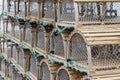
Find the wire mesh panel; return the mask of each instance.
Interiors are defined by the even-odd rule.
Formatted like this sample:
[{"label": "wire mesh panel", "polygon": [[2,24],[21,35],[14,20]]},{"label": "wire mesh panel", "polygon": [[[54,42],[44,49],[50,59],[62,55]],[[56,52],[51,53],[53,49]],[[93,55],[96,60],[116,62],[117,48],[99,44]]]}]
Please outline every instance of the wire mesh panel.
[{"label": "wire mesh panel", "polygon": [[37,17],[38,19],[38,4],[37,0],[32,1],[34,0],[30,0],[30,16]]},{"label": "wire mesh panel", "polygon": [[16,80],[22,80],[22,78],[20,74],[16,74],[17,76],[16,75]]},{"label": "wire mesh panel", "polygon": [[13,13],[14,11],[14,6],[15,8],[14,3],[14,1],[12,0],[10,0],[10,3],[8,8],[11,10],[9,11]]},{"label": "wire mesh panel", "polygon": [[23,0],[20,0],[19,7],[19,15],[23,17],[25,16],[25,5]]},{"label": "wire mesh panel", "polygon": [[16,60],[17,50],[15,46],[13,46],[13,50],[12,57],[13,58]]},{"label": "wire mesh panel", "polygon": [[50,72],[47,64],[46,63],[42,63],[41,67],[42,65],[42,72],[41,70],[42,74],[42,80],[50,80]]},{"label": "wire mesh panel", "polygon": [[107,2],[106,5],[107,6],[105,12],[105,17],[104,15],[105,21],[116,21],[120,20],[120,9],[119,11],[120,7],[120,2]]},{"label": "wire mesh panel", "polygon": [[20,38],[20,32],[18,24],[16,23],[15,27],[14,31],[15,29],[15,36],[14,37],[18,39]]},{"label": "wire mesh panel", "polygon": [[[8,54],[8,50],[7,43],[5,42],[3,43],[2,44],[2,49],[3,53],[7,55]],[[3,49],[4,46],[4,51]]]},{"label": "wire mesh panel", "polygon": [[37,77],[37,69],[36,60],[34,55],[31,55],[30,64],[31,64],[30,68],[30,72],[35,76]]},{"label": "wire mesh panel", "polygon": [[94,21],[98,20],[99,17],[97,7],[97,3],[78,3],[78,10],[79,14],[78,12],[79,16],[79,20],[82,21]]},{"label": "wire mesh panel", "polygon": [[93,67],[97,68],[98,67],[102,68],[106,68],[106,70],[114,70],[118,68],[115,68],[120,66],[120,45],[101,45],[99,46],[93,46],[91,52],[92,50],[92,57]]},{"label": "wire mesh panel", "polygon": [[82,21],[115,21],[120,20],[120,16],[119,18],[120,14],[119,16],[120,11],[119,10],[120,6],[120,2],[102,2],[98,3],[78,3],[79,20]]},{"label": "wire mesh panel", "polygon": [[45,41],[44,34],[44,30],[41,26],[38,31],[38,33],[37,38],[38,36],[37,45],[36,46],[43,50],[45,50]]},{"label": "wire mesh panel", "polygon": [[57,55],[63,57],[65,56],[64,51],[64,45],[62,35],[57,35],[59,36],[53,36],[54,45],[55,55]]},{"label": "wire mesh panel", "polygon": [[8,9],[8,0],[4,0],[4,11],[7,11]]},{"label": "wire mesh panel", "polygon": [[8,28],[7,32],[8,34],[12,34],[12,24],[10,20],[8,20]]},{"label": "wire mesh panel", "polygon": [[12,80],[13,76],[12,67],[9,66],[9,78]]},{"label": "wire mesh panel", "polygon": [[80,34],[77,33],[73,35],[70,41],[70,48],[71,56],[74,60],[82,65],[87,65],[88,61],[87,51],[86,46],[86,44],[83,38]]},{"label": "wire mesh panel", "polygon": [[70,79],[69,75],[67,71],[63,69],[61,69],[58,74],[58,80],[70,80]]},{"label": "wire mesh panel", "polygon": [[74,4],[73,0],[61,0],[60,5],[60,21],[75,21],[75,15]]},{"label": "wire mesh panel", "polygon": [[31,43],[31,37],[32,37],[31,33],[31,29],[29,23],[27,26],[26,24],[26,29],[25,38],[25,42],[29,43],[30,45]]},{"label": "wire mesh panel", "polygon": [[4,72],[5,72],[5,63],[2,59],[1,67],[1,71]]},{"label": "wire mesh panel", "polygon": [[19,54],[19,58],[18,63],[23,69],[24,67],[24,52],[22,48],[20,48],[20,52],[17,54]]},{"label": "wire mesh panel", "polygon": [[55,17],[54,12],[54,0],[44,0],[44,17],[47,18],[54,19],[54,15]]}]

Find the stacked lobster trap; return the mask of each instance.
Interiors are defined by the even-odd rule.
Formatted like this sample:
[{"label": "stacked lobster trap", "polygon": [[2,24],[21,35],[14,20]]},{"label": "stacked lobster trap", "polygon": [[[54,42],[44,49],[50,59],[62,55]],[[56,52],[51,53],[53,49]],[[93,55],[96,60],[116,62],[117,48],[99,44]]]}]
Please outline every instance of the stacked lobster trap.
[{"label": "stacked lobster trap", "polygon": [[86,1],[80,0],[3,0],[3,9],[1,17],[2,19],[2,24],[3,32],[0,34],[4,35],[0,37],[0,50],[1,52],[0,57],[0,61],[1,65],[0,66],[1,72],[5,72],[5,76],[13,80],[53,80],[99,80],[97,79],[104,80],[119,80],[120,78],[120,38],[120,10],[119,12],[120,6],[120,0],[90,0]]}]

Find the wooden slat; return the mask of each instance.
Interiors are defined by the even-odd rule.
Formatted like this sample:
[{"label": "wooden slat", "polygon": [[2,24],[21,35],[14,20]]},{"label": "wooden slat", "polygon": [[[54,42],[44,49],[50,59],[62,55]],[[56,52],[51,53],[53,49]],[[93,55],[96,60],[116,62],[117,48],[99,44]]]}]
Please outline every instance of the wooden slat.
[{"label": "wooden slat", "polygon": [[108,32],[106,33],[115,32],[120,32],[120,29],[115,30],[111,29],[112,30],[88,30],[90,31],[86,30],[81,30],[82,33],[105,33]]},{"label": "wooden slat", "polygon": [[91,27],[96,27],[100,28],[101,27],[117,27],[115,26],[119,27],[120,25],[118,24],[110,25],[106,25],[102,24],[104,25],[100,24],[102,25],[83,25],[82,28],[90,27],[93,28]]},{"label": "wooden slat", "polygon": [[105,36],[103,37],[107,36],[105,37],[110,36],[120,36],[120,32],[116,33],[103,33],[91,34],[84,34],[85,37],[102,37]]},{"label": "wooden slat", "polygon": [[120,2],[120,0],[73,0],[76,2]]},{"label": "wooden slat", "polygon": [[114,44],[120,44],[120,40],[117,41],[115,40],[111,41],[95,41],[87,42],[88,45],[102,45],[107,44],[105,45]]},{"label": "wooden slat", "polygon": [[120,36],[115,36],[111,37],[93,37],[87,38],[85,39],[89,42],[90,41],[108,41],[112,40],[110,41],[115,40],[120,40]]}]

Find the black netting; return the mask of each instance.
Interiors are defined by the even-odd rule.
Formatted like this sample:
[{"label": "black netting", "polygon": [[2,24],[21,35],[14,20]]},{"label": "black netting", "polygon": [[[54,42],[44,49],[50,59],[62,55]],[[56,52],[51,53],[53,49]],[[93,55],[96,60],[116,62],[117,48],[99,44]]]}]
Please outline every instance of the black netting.
[{"label": "black netting", "polygon": [[30,64],[31,64],[30,68],[30,72],[35,76],[37,77],[37,71],[38,73],[37,69],[36,60],[34,55],[31,55]]},{"label": "black netting", "polygon": [[20,0],[19,9],[19,15],[21,16],[25,16],[25,5],[24,1],[22,1]]},{"label": "black netting", "polygon": [[57,35],[59,36],[53,36],[54,44],[55,55],[57,55],[62,57],[66,56],[64,54],[64,45],[62,35]]},{"label": "black netting", "polygon": [[17,50],[15,46],[13,46],[13,51],[12,56],[16,61]]},{"label": "black netting", "polygon": [[18,24],[16,22],[15,30],[14,28],[15,32],[15,38],[19,39],[20,37],[20,32]]},{"label": "black netting", "polygon": [[93,66],[96,67],[101,67],[99,66],[103,67],[107,67],[110,66],[108,67],[116,66],[120,65],[120,46],[118,45],[103,45],[99,46],[93,46],[92,49],[92,58]]},{"label": "black netting", "polygon": [[12,12],[13,14],[14,10],[14,6],[15,8],[14,3],[14,1],[10,0],[9,9],[10,7],[10,12]]},{"label": "black netting", "polygon": [[36,46],[43,50],[45,50],[45,42],[44,33],[44,29],[43,28],[39,28],[37,38],[38,36],[37,45]]},{"label": "black netting", "polygon": [[38,3],[36,2],[31,2],[34,0],[31,0],[30,5],[30,16],[33,16],[38,18]]},{"label": "black netting", "polygon": [[3,72],[5,72],[5,63],[2,59],[1,70]]},{"label": "black netting", "polygon": [[62,69],[61,69],[58,74],[58,80],[70,80],[70,76],[66,70]]},{"label": "black netting", "polygon": [[25,26],[28,27],[26,29],[25,38],[25,42],[29,43],[30,45],[31,43],[31,39],[32,35],[31,34],[31,30],[30,25]]},{"label": "black netting", "polygon": [[19,54],[18,52],[19,57],[18,64],[22,67],[24,68],[24,52],[22,48],[21,47]]},{"label": "black netting", "polygon": [[50,72],[47,64],[46,63],[42,63],[42,80],[50,80]]},{"label": "black netting", "polygon": [[13,71],[12,67],[9,66],[9,78],[12,80],[13,76]]},{"label": "black netting", "polygon": [[88,59],[87,52],[86,44],[82,36],[81,35],[76,33],[76,34],[73,35],[70,41],[70,45],[71,57],[76,61],[83,65],[87,65],[88,60],[87,62]]},{"label": "black netting", "polygon": [[44,16],[45,18],[49,18],[54,19],[54,0],[44,0]]},{"label": "black netting", "polygon": [[61,0],[60,5],[60,21],[75,21],[75,13],[74,4],[73,0]]},{"label": "black netting", "polygon": [[120,20],[120,14],[119,16],[120,10],[119,12],[120,3],[118,2],[108,2],[104,3],[102,2],[100,3],[78,3],[79,20],[82,21],[115,21]]},{"label": "black netting", "polygon": [[8,3],[7,5],[8,0],[4,0],[4,11],[7,11],[8,9],[8,5],[7,7]]}]

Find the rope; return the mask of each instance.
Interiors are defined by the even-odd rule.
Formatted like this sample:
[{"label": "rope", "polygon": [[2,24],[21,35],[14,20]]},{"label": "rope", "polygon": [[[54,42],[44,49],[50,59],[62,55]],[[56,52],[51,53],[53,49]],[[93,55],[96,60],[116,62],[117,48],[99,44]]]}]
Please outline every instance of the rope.
[{"label": "rope", "polygon": [[89,71],[85,69],[79,67],[73,58],[71,58],[73,57],[69,58],[69,62],[67,59],[68,63],[67,61],[68,66],[70,66],[76,70],[77,71],[79,71],[83,73],[87,73]]},{"label": "rope", "polygon": [[49,59],[52,64],[59,63],[63,63],[63,61],[58,59],[53,59],[52,54],[50,54]]},{"label": "rope", "polygon": [[6,76],[0,75],[0,79],[4,79],[5,77]]},{"label": "rope", "polygon": [[32,80],[29,76],[29,72],[26,72],[26,79],[28,80]]},{"label": "rope", "polygon": [[69,24],[64,27],[63,29],[59,29],[58,26],[57,22],[56,24],[58,32],[56,32],[56,34],[60,34],[66,30],[67,29],[73,28],[73,25]]}]

